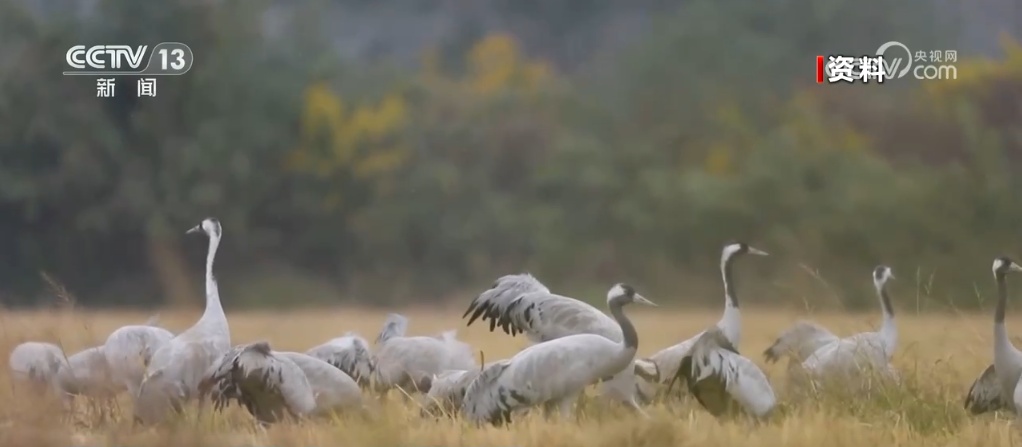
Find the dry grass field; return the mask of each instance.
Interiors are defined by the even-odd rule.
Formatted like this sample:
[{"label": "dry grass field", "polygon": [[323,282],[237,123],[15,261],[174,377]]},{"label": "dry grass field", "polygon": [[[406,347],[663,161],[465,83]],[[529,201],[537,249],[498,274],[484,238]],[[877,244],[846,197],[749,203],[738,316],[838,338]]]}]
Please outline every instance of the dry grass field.
[{"label": "dry grass field", "polygon": [[[786,386],[785,365],[764,365],[761,353],[778,333],[804,314],[745,309],[741,352],[763,367],[774,384],[781,405],[771,421],[759,424],[744,420],[718,421],[703,411],[692,400],[653,405],[648,421],[624,409],[588,399],[580,404],[578,420],[544,420],[537,414],[518,419],[510,428],[474,427],[460,421],[420,419],[417,407],[393,394],[374,404],[370,414],[339,415],[334,419],[258,428],[243,410],[234,407],[220,415],[189,416],[169,426],[136,429],[130,422],[130,403],[123,397],[115,410],[121,417],[103,423],[88,402],[79,402],[73,415],[62,417],[55,403],[29,397],[8,385],[0,390],[0,445],[7,446],[304,446],[386,447],[461,446],[608,446],[727,446],[764,447],[901,445],[994,447],[1019,444],[1017,427],[1005,416],[969,417],[962,407],[963,397],[972,380],[992,361],[990,316],[916,316],[904,311],[898,316],[900,339],[895,361],[905,380],[901,387],[874,394],[810,398]],[[384,312],[352,309],[278,313],[237,313],[228,311],[234,344],[266,339],[278,350],[303,350],[352,329],[371,339],[384,319]],[[69,353],[101,343],[109,332],[122,325],[146,321],[145,314],[47,312],[23,313],[3,313],[1,344],[5,352],[24,340],[57,341]],[[443,310],[400,310],[410,317],[410,334],[429,334],[458,327],[459,337],[485,352],[486,360],[509,357],[527,344],[523,338],[487,332],[486,324],[465,328],[460,307]],[[630,307],[640,332],[640,355],[646,355],[696,333],[719,319],[719,311],[689,311]],[[810,316],[840,335],[876,328],[880,315],[818,314]],[[160,324],[176,332],[192,325],[200,311],[162,316]],[[5,364],[0,382],[10,383]],[[1008,324],[1022,332],[1022,319]]]}]

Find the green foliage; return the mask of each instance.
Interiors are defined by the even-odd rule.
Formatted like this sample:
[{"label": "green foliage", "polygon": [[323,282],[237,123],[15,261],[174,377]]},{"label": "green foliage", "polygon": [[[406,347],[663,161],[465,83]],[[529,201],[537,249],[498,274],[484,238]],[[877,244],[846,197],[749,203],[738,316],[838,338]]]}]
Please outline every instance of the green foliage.
[{"label": "green foliage", "polygon": [[[901,83],[904,87],[831,88],[811,84],[811,60],[816,54],[869,52],[885,40],[932,42],[933,13],[916,2],[827,0],[766,3],[690,1],[658,19],[651,32],[626,50],[594,59],[581,73],[567,73],[524,50],[514,34],[492,30],[455,54],[429,42],[416,69],[336,57],[328,27],[320,27],[326,2],[271,10],[271,2],[172,2],[158,6],[123,0],[109,0],[90,15],[26,13],[14,3],[0,3],[0,44],[8,58],[0,64],[0,212],[0,278],[7,301],[29,301],[40,288],[36,270],[49,270],[94,304],[168,298],[185,262],[198,264],[199,255],[178,253],[183,230],[209,214],[225,222],[223,277],[251,305],[283,305],[348,296],[375,303],[448,297],[452,291],[478,290],[503,273],[529,270],[558,290],[599,299],[610,282],[628,279],[662,300],[719,300],[718,252],[724,242],[739,238],[771,253],[769,262],[748,262],[748,301],[795,302],[808,292],[835,294],[848,306],[874,306],[866,274],[878,263],[891,264],[920,308],[975,307],[974,288],[988,286],[990,257],[1010,250],[1022,216],[1018,172],[1022,152],[1017,105],[1022,99],[1022,49],[1009,43],[1004,60],[962,60],[958,82]],[[73,44],[96,42],[153,42],[186,41],[196,52],[196,65],[185,77],[160,79],[156,100],[94,98],[90,81],[60,77],[61,55]],[[497,5],[516,14],[539,14],[549,9],[534,3]],[[590,1],[594,17],[607,17],[624,6]],[[122,78],[117,87],[125,94],[135,79]]]}]

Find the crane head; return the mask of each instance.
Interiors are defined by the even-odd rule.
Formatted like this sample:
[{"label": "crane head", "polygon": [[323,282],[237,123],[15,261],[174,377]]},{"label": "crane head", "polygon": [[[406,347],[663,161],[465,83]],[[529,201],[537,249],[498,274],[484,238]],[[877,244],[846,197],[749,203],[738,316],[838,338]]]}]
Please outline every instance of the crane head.
[{"label": "crane head", "polygon": [[737,255],[746,254],[751,254],[761,256],[767,256],[768,253],[753,247],[744,242],[733,242],[724,246],[722,253],[722,261],[726,261]]},{"label": "crane head", "polygon": [[608,303],[615,302],[620,302],[621,304],[638,303],[653,306],[657,305],[636,292],[632,286],[624,283],[617,283],[607,293]]},{"label": "crane head", "polygon": [[995,276],[1003,275],[1009,272],[1022,272],[1022,267],[1007,256],[1002,256],[995,259],[993,263],[992,269]]},{"label": "crane head", "polygon": [[895,279],[895,277],[891,268],[887,266],[883,265],[879,265],[874,269],[872,274],[874,283],[878,286],[885,284],[888,280]]},{"label": "crane head", "polygon": [[219,237],[221,234],[222,228],[218,219],[210,217],[203,220],[200,224],[193,227],[186,232],[186,234],[198,233],[199,232],[204,232],[211,237]]}]

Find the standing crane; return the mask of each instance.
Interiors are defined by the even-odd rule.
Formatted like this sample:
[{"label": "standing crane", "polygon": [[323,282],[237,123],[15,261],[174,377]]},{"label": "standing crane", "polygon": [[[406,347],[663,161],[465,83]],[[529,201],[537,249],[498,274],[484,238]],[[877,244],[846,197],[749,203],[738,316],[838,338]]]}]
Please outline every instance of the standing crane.
[{"label": "standing crane", "polygon": [[215,255],[222,236],[222,226],[216,218],[207,218],[186,233],[204,232],[209,238],[206,266],[206,304],[204,313],[194,325],[170,340],[155,351],[147,368],[147,374],[141,383],[139,393],[135,400],[135,420],[142,423],[155,423],[164,419],[170,410],[180,411],[184,403],[199,395],[198,386],[205,373],[231,349],[229,327],[220,299],[217,282],[212,271]]},{"label": "standing crane", "polygon": [[[564,337],[583,334],[593,334],[602,336],[619,343],[624,339],[620,326],[615,320],[591,305],[577,299],[552,293],[547,287],[529,273],[506,275],[498,278],[491,288],[483,292],[472,301],[463,316],[468,318],[467,327],[477,320],[489,322],[490,331],[500,328],[509,335],[525,334],[532,343],[542,343]],[[636,361],[632,368],[627,368],[602,383],[602,393],[604,397],[620,402],[644,414],[638,403],[647,401],[649,396],[643,394],[636,379],[636,375],[649,376],[657,366],[647,362]]]},{"label": "standing crane", "polygon": [[[724,309],[722,317],[714,327],[719,328],[731,345],[737,347],[740,341],[741,331],[741,317],[738,296],[734,279],[733,268],[734,262],[741,256],[747,254],[762,256],[768,256],[766,252],[750,246],[742,241],[724,245],[721,256],[720,267],[724,292]],[[677,375],[683,358],[689,355],[689,352],[705,331],[686,340],[661,350],[641,361],[655,365],[655,381],[660,385],[668,384]]]},{"label": "standing crane", "polygon": [[1022,406],[1022,389],[1019,385],[1022,374],[1022,353],[1013,344],[1008,335],[1005,325],[1005,318],[1008,295],[1006,277],[1009,272],[1022,272],[1022,267],[1007,256],[994,259],[992,269],[997,287],[998,300],[994,315],[993,334],[993,347],[994,361],[971,386],[965,400],[965,408],[974,415],[997,410],[1006,410],[1017,413]]},{"label": "standing crane", "polygon": [[622,341],[616,342],[601,335],[585,333],[565,336],[530,346],[507,360],[496,362],[482,371],[466,390],[462,406],[463,414],[476,423],[488,422],[495,425],[511,421],[511,412],[543,404],[548,412],[555,408],[559,409],[562,416],[568,416],[575,401],[585,388],[601,380],[617,375],[623,370],[632,368],[639,340],[634,326],[622,311],[623,307],[631,302],[656,306],[634,290],[629,284],[617,283],[609,290],[607,296],[608,307],[622,334]]},{"label": "standing crane", "polygon": [[845,379],[858,376],[867,369],[897,379],[897,373],[890,363],[897,345],[898,335],[894,317],[894,313],[887,287],[888,282],[894,278],[891,268],[880,264],[872,271],[872,278],[880,303],[883,317],[880,331],[859,333],[842,339],[835,340],[818,347],[801,365],[814,379],[828,378]]}]

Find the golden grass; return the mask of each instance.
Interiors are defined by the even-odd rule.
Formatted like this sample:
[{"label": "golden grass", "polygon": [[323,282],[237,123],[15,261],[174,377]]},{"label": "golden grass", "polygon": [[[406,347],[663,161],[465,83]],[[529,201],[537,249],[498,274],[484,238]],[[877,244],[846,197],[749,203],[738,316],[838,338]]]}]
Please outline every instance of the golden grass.
[{"label": "golden grass", "polygon": [[[904,387],[872,396],[808,399],[786,388],[785,365],[764,365],[761,354],[779,332],[803,315],[788,312],[745,310],[741,352],[763,367],[773,382],[782,406],[773,420],[757,425],[745,420],[718,421],[689,401],[653,405],[650,420],[641,419],[627,410],[587,398],[576,421],[543,420],[538,414],[519,418],[510,428],[474,427],[460,421],[421,419],[416,406],[392,395],[377,405],[372,415],[339,415],[336,419],[277,425],[265,430],[257,428],[243,411],[234,407],[223,415],[193,416],[173,427],[133,428],[130,423],[130,403],[123,397],[115,411],[123,417],[112,422],[99,422],[87,403],[80,404],[73,416],[62,420],[53,403],[29,397],[7,385],[0,392],[0,446],[92,446],[111,445],[135,447],[163,445],[226,446],[471,446],[657,446],[828,446],[914,445],[927,446],[997,446],[1018,443],[1016,428],[1005,416],[968,417],[961,404],[970,382],[992,361],[990,316],[899,315],[900,342],[895,361],[903,375]],[[277,349],[302,351],[350,329],[372,338],[385,316],[383,311],[347,310],[229,314],[234,344],[265,339]],[[143,323],[148,315],[119,313],[32,312],[2,314],[2,345],[7,352],[18,343],[29,340],[58,342],[70,353],[101,343],[109,332],[122,325]],[[428,334],[459,327],[459,337],[485,352],[487,360],[509,357],[528,344],[523,338],[488,332],[486,324],[465,328],[458,308],[442,310],[402,310],[410,319],[410,333]],[[720,311],[649,310],[633,306],[630,310],[640,330],[640,354],[648,354],[690,336],[716,321]],[[818,314],[811,317],[841,335],[877,327],[879,315]],[[162,325],[178,332],[194,322],[199,312],[163,315]],[[0,381],[9,382],[6,366]]]}]

